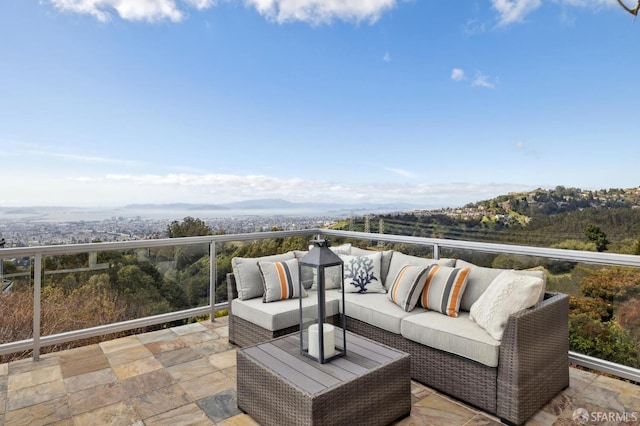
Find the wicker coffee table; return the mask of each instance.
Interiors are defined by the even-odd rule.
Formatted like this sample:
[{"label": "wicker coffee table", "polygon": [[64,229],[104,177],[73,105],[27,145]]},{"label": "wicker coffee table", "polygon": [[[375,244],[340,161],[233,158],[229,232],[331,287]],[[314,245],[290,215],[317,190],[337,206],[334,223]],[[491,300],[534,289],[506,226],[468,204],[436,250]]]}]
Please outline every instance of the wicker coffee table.
[{"label": "wicker coffee table", "polygon": [[237,393],[238,407],[262,425],[355,425],[385,425],[410,414],[411,404],[410,358],[408,354],[351,333],[347,332],[347,355],[322,364],[301,355],[299,351],[299,333],[293,334],[237,350]]}]

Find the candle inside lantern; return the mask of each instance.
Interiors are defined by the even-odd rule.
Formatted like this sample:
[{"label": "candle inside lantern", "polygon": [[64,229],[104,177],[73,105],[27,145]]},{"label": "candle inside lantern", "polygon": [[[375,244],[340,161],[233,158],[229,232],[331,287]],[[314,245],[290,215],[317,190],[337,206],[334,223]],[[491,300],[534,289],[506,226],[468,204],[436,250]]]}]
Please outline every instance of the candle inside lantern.
[{"label": "candle inside lantern", "polygon": [[[324,357],[325,359],[334,355],[335,351],[335,347],[334,326],[330,324],[323,324]],[[318,324],[313,324],[308,327],[309,339],[309,354],[316,358],[319,358],[319,339]]]}]

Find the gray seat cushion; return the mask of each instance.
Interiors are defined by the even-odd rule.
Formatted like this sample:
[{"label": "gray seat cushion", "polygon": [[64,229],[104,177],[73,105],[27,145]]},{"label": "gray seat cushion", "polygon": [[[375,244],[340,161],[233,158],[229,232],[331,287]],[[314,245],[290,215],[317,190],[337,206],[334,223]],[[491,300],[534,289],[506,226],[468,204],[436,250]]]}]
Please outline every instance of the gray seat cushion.
[{"label": "gray seat cushion", "polygon": [[403,337],[430,347],[459,355],[491,367],[497,367],[499,358],[500,346],[500,341],[495,340],[481,327],[469,318],[469,312],[460,312],[457,318],[450,317],[437,312],[430,311],[409,316],[402,320],[401,333]]},{"label": "gray seat cushion", "polygon": [[[300,321],[299,312],[299,299],[291,299],[268,303],[263,303],[261,298],[255,298],[247,300],[241,300],[236,298],[232,300],[232,308],[233,315],[243,319],[268,330],[275,331],[298,325]],[[308,317],[317,318],[317,294],[313,291],[308,291],[308,297],[302,298],[303,310],[309,312]],[[332,298],[326,297],[326,316],[332,316],[339,313],[339,302]]]},{"label": "gray seat cushion", "polygon": [[[348,316],[393,333],[400,334],[402,319],[412,315],[427,311],[422,308],[415,308],[410,312],[406,312],[396,304],[389,300],[387,294],[381,293],[362,294],[358,293],[345,293],[345,299],[346,309],[342,311]],[[333,290],[326,293],[335,293],[339,295],[339,290]]]}]

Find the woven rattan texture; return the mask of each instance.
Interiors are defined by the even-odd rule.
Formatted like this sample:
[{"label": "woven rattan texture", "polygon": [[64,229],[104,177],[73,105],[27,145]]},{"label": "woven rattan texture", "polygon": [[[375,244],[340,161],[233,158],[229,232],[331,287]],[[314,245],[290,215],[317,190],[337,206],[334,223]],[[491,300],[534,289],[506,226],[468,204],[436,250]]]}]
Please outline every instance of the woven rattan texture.
[{"label": "woven rattan texture", "polygon": [[386,425],[409,414],[411,408],[410,360],[408,355],[370,370],[366,373],[317,394],[310,394],[263,365],[240,349],[237,353],[237,382],[238,404],[240,409],[247,412],[259,423],[265,426],[334,425],[339,426],[352,424],[378,426]]},{"label": "woven rattan texture", "polygon": [[[504,333],[500,348],[499,366],[495,368],[489,367],[451,353],[435,349],[409,340],[400,335],[395,334],[350,317],[346,317],[346,329],[362,336],[411,354],[411,375],[413,379],[494,415],[511,424],[521,424],[561,391],[569,386],[568,339],[568,319],[569,299],[566,294],[546,292],[544,300],[533,307],[511,316]],[[230,317],[230,341],[243,342],[242,346],[258,343],[269,339],[264,329],[240,319]],[[296,327],[282,331],[286,334],[296,331]]]}]

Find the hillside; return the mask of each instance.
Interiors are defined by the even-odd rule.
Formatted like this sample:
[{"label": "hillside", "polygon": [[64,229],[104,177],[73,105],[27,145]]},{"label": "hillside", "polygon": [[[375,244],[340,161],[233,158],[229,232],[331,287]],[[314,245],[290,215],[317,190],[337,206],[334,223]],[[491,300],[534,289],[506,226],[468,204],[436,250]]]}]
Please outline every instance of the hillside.
[{"label": "hillside", "polygon": [[640,188],[622,189],[605,189],[597,191],[584,191],[580,189],[559,186],[551,190],[539,189],[524,193],[512,193],[469,204],[463,207],[433,210],[416,210],[404,213],[369,216],[365,218],[355,218],[349,223],[338,224],[339,228],[378,232],[382,228],[384,233],[481,241],[499,242],[540,246],[567,245],[567,241],[585,241],[584,231],[590,225],[598,226],[606,235],[610,243],[609,250],[624,253],[634,252],[634,245],[640,237]]}]

